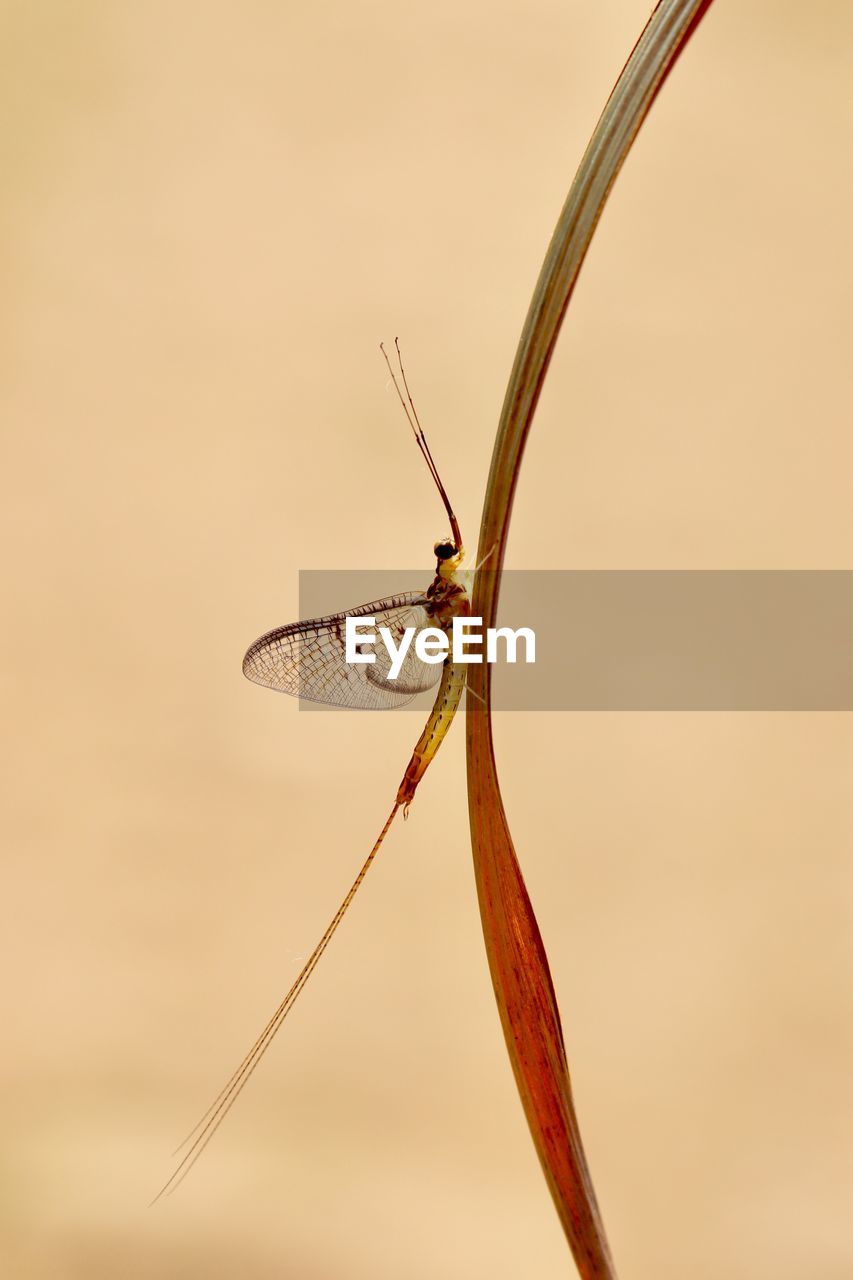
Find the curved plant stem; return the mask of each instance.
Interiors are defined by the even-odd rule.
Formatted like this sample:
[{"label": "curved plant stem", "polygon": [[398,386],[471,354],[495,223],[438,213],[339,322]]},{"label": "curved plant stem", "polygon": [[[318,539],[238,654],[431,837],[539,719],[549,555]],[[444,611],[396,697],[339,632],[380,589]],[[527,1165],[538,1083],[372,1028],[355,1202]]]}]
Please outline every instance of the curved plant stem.
[{"label": "curved plant stem", "polygon": [[[471,665],[468,680],[475,697],[467,702],[467,751],[469,808],[475,871],[487,954],[507,1046],[531,1133],[581,1277],[616,1276],[576,1122],[558,1007],[542,941],[517,860],[503,806],[493,750],[489,665]],[[660,0],[617,83],[594,132],[561,213],[530,304],[507,389],[495,443],[481,525],[477,563],[488,562],[476,579],[472,611],[486,627],[495,626],[502,568],[523,449],[568,302],[607,196],[637,133],[665,79],[712,0]]]}]

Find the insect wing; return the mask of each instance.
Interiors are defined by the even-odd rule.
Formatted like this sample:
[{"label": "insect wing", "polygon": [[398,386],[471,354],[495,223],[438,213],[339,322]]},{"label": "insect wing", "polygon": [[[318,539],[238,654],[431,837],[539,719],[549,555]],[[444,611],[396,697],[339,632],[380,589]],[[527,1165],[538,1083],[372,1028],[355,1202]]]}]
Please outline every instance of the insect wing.
[{"label": "insect wing", "polygon": [[[419,630],[432,624],[425,608],[426,596],[418,593],[407,593],[362,605],[341,613],[288,625],[268,632],[252,644],[243,660],[243,673],[255,683],[300,698],[346,708],[374,710],[391,709],[407,704],[419,693],[434,686],[440,678],[442,665],[423,663],[416,654],[413,635],[397,679],[390,680],[391,655],[378,637],[379,627],[387,627],[396,648],[408,627]],[[353,664],[346,663],[346,617],[373,618],[378,643],[357,645],[357,651],[375,655],[375,663]]]}]

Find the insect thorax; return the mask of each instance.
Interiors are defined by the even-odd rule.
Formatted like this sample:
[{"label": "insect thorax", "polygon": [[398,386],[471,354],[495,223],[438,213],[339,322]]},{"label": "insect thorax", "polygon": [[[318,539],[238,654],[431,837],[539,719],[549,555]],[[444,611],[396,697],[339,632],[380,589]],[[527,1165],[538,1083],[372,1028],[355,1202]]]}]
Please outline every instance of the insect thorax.
[{"label": "insect thorax", "polygon": [[454,617],[470,614],[470,601],[465,586],[453,577],[437,574],[427,591],[426,611],[435,622],[444,629],[449,629]]}]

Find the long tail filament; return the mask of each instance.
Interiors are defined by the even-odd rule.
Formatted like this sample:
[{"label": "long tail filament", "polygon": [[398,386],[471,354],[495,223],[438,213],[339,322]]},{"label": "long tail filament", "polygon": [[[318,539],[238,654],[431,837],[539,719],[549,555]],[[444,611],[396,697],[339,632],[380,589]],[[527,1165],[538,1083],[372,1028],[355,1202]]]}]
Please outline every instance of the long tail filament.
[{"label": "long tail filament", "polygon": [[171,1194],[189,1173],[244,1088],[300,994],[353,900],[385,838],[400,806],[396,803],[356,878],[324,933],[287,994],[248,1053],[212,1104],[177,1149],[175,1154],[191,1143],[178,1166],[152,1202],[156,1203],[163,1195]]}]

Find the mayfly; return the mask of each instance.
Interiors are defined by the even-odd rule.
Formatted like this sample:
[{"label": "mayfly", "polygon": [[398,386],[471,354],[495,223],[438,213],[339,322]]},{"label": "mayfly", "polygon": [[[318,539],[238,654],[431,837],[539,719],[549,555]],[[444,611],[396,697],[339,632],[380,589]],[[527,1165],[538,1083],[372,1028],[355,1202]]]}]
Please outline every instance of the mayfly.
[{"label": "mayfly", "polygon": [[387,661],[377,653],[374,664],[346,664],[344,635],[346,618],[372,616],[378,626],[387,626],[396,644],[407,628],[437,627],[449,635],[455,618],[471,615],[467,575],[460,570],[465,555],[459,525],[423,432],[406,379],[398,342],[394,339],[404,395],[383,345],[379,344],[396,391],[449,519],[451,534],[435,543],[436,569],[434,578],[425,593],[409,592],[363,605],[345,612],[281,627],[262,635],[248,650],[243,661],[243,673],[255,683],[299,697],[349,708],[380,709],[401,706],[438,683],[434,704],[401,780],[391,812],[354,881],[293,984],[236,1071],[175,1154],[186,1148],[185,1155],[156,1198],[174,1190],[192,1168],[245,1086],[299,996],[358,891],[399,810],[405,814],[458,709],[465,686],[467,667],[448,656],[441,665],[421,662],[411,645],[396,679],[390,679]]}]

